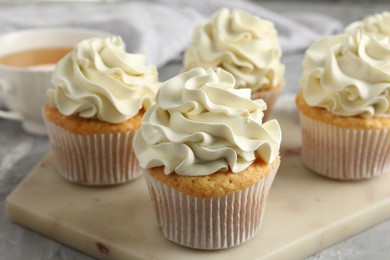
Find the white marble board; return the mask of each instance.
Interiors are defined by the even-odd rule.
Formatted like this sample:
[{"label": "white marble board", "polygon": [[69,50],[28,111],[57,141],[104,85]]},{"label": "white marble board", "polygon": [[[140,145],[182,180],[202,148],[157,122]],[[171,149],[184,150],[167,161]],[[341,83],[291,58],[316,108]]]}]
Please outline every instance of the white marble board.
[{"label": "white marble board", "polygon": [[52,154],[48,153],[13,191],[6,200],[6,211],[12,221],[99,259],[198,259],[207,255],[207,259],[299,259],[310,255],[344,239],[390,218],[390,172],[386,172],[381,176],[369,180],[353,182],[334,181],[319,176],[307,169],[303,164],[299,155],[300,136],[295,115],[291,115],[289,111],[280,111],[279,117],[283,130],[284,140],[282,154],[282,162],[271,190],[263,224],[259,234],[243,245],[226,250],[212,251],[193,250],[176,245],[165,239],[156,224],[145,182],[142,177],[130,183],[114,187],[99,188],[79,186],[65,181],[57,174]]}]

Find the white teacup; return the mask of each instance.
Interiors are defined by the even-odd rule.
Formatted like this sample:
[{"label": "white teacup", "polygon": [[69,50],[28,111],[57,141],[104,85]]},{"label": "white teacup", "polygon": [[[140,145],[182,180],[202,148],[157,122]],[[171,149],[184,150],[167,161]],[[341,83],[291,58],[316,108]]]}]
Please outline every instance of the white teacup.
[{"label": "white teacup", "polygon": [[[43,28],[22,30],[0,35],[0,98],[4,103],[8,110],[0,110],[0,118],[2,118],[22,121],[22,127],[26,132],[37,135],[46,135],[46,131],[43,120],[42,114],[42,110],[45,103],[46,93],[51,84],[51,79],[53,70],[57,61],[51,61],[47,64],[26,64],[30,62],[25,58],[18,60],[24,52],[30,52],[30,50],[41,50],[35,52],[44,57],[49,57],[47,52],[43,49],[62,49],[67,48],[70,50],[79,42],[85,39],[98,36],[108,36],[109,33],[97,30],[78,28],[60,28]],[[20,57],[12,55],[18,52]]]}]

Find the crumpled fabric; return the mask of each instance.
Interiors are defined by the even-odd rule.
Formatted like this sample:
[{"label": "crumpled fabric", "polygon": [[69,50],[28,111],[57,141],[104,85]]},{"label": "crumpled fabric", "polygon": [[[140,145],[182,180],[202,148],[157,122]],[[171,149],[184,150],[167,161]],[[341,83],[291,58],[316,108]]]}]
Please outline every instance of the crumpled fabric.
[{"label": "crumpled fabric", "polygon": [[20,29],[42,27],[83,27],[103,30],[122,37],[126,45],[126,51],[133,53],[144,53],[147,57],[147,63],[156,65],[160,67],[172,60],[181,59],[183,52],[190,42],[194,28],[199,24],[207,20],[214,12],[223,7],[247,11],[260,17],[271,21],[275,24],[284,55],[290,53],[304,50],[314,41],[321,37],[339,32],[342,28],[342,24],[333,18],[314,13],[275,13],[254,2],[241,0],[230,1],[226,0],[189,0],[185,1],[175,0],[155,0],[153,1],[131,1],[73,2],[42,2],[24,3],[20,5],[3,5],[0,9],[0,34]]}]

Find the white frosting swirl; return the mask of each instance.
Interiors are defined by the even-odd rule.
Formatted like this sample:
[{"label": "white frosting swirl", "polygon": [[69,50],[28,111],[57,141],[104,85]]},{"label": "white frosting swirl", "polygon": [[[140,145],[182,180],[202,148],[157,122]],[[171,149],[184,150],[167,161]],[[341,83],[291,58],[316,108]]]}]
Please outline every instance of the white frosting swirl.
[{"label": "white frosting swirl", "polygon": [[272,22],[263,20],[244,11],[236,10],[230,12],[228,9],[224,8],[214,14],[208,22],[203,25],[197,27],[193,34],[192,43],[186,51],[184,59],[184,69],[188,70],[199,66],[205,68],[215,68],[220,67],[234,75],[237,88],[251,88],[253,92],[263,88],[272,87],[276,87],[283,83],[284,71],[284,65],[280,64],[281,52],[281,48],[277,36],[277,32]]},{"label": "white frosting swirl", "polygon": [[277,120],[270,120],[262,125],[263,110],[267,109],[263,100],[250,100],[251,93],[250,89],[234,89],[235,81],[231,74],[221,69],[216,70],[196,68],[175,77],[163,83],[156,96],[156,104],[147,110],[144,116],[141,128],[137,131],[132,144],[142,168],[150,168],[163,166],[166,174],[174,172],[180,175],[193,176],[209,175],[218,171],[226,171],[230,168],[232,172],[237,173],[249,166],[257,156],[269,164],[278,156],[281,139],[281,131]]},{"label": "white frosting swirl", "polygon": [[322,39],[310,46],[306,53],[304,61],[304,69],[301,81],[301,85],[305,101],[308,105],[322,107],[334,114],[344,116],[354,116],[358,115],[366,118],[374,116],[388,117],[390,113],[390,37],[379,39],[371,34],[358,30],[351,34],[343,34]]},{"label": "white frosting swirl", "polygon": [[96,118],[111,123],[121,123],[137,115],[140,109],[150,107],[154,102],[154,97],[159,86],[157,76],[157,70],[155,66],[146,67],[144,55],[126,53],[124,44],[121,37],[99,37],[85,40],[79,43],[72,51],[57,63],[52,79],[53,87],[48,90],[49,105],[57,108],[63,115],[78,115],[85,118]]},{"label": "white frosting swirl", "polygon": [[374,34],[374,37],[390,37],[390,12],[382,12],[384,13],[379,13],[365,17],[364,19],[360,21],[356,21],[350,24],[345,30],[345,32],[349,33],[353,33],[357,31],[358,30],[363,30],[364,32]]}]

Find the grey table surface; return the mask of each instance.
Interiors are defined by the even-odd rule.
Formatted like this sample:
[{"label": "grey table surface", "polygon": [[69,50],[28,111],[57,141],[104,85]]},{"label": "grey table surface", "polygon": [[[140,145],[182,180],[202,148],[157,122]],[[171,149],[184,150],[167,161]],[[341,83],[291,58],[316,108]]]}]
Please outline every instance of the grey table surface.
[{"label": "grey table surface", "polygon": [[[27,259],[31,260],[40,259],[70,259],[85,260],[93,258],[11,222],[7,217],[4,208],[5,199],[32,168],[50,149],[50,144],[47,138],[34,136],[24,133],[19,122],[4,120],[0,120],[0,259],[12,260]],[[390,220],[371,228],[332,246],[307,258],[311,260],[322,259],[390,259]],[[357,4],[352,1],[345,1],[335,4],[336,1],[315,3],[311,2],[281,1],[256,1],[261,5],[279,13],[295,11],[304,12],[317,12],[331,16],[339,20],[345,25],[369,14],[390,10],[390,3],[379,3],[375,4],[361,1]],[[304,52],[284,56],[283,61],[286,65],[286,79],[288,83],[285,91],[293,93],[299,88],[299,78],[302,70],[301,65]],[[176,61],[168,64],[159,70],[160,79],[164,80],[178,73],[180,69],[180,62]]]}]

